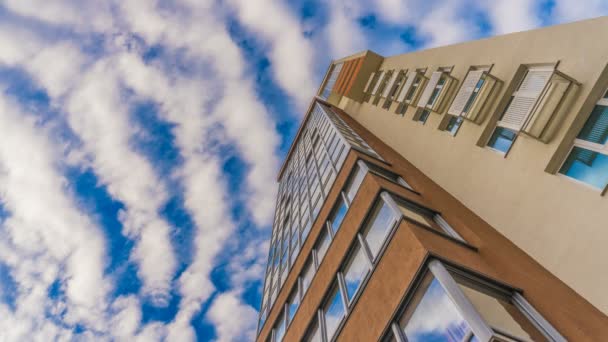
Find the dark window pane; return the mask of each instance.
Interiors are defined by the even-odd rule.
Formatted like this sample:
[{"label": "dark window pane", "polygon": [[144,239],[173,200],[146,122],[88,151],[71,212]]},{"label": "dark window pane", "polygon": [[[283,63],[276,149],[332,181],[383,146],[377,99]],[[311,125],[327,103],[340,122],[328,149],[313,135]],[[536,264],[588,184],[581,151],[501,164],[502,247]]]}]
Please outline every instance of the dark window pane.
[{"label": "dark window pane", "polygon": [[425,123],[428,118],[430,115],[431,111],[427,109],[426,109],[424,110],[423,110],[418,119],[418,121]]},{"label": "dark window pane", "polygon": [[451,117],[448,124],[446,128],[446,131],[450,132],[450,134],[455,135],[460,127],[463,121],[462,117],[458,117],[452,116],[454,117]]},{"label": "dark window pane", "polygon": [[277,326],[275,327],[276,335],[276,340],[277,342],[282,341],[283,337],[284,337],[285,331],[286,326],[285,325],[284,314],[282,313],[279,317],[277,322]]},{"label": "dark window pane", "polygon": [[586,122],[583,128],[579,134],[577,138],[591,142],[601,144],[605,144],[608,139],[608,106],[596,105],[590,116]]}]

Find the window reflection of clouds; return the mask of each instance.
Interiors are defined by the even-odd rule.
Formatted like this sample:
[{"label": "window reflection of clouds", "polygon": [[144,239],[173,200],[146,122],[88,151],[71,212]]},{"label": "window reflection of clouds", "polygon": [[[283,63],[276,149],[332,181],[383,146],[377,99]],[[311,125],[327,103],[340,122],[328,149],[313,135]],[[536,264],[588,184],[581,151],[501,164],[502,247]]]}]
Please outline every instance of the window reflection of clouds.
[{"label": "window reflection of clouds", "polygon": [[352,299],[358,288],[362,280],[369,271],[369,266],[365,255],[359,246],[358,246],[353,254],[350,262],[347,266],[344,272],[344,277],[346,285],[346,290],[349,301]]},{"label": "window reflection of clouds", "polygon": [[433,279],[411,317],[402,328],[409,342],[426,341],[461,341],[470,331],[469,327],[447,295],[437,280]]},{"label": "window reflection of clouds", "polygon": [[326,308],[325,313],[325,319],[327,335],[330,340],[341,321],[345,315],[344,307],[341,301],[340,292],[336,289],[333,297]]},{"label": "window reflection of clouds", "polygon": [[365,233],[364,232],[365,239],[374,258],[378,253],[381,246],[385,238],[394,219],[394,211],[383,201],[381,206],[376,208],[373,216]]}]

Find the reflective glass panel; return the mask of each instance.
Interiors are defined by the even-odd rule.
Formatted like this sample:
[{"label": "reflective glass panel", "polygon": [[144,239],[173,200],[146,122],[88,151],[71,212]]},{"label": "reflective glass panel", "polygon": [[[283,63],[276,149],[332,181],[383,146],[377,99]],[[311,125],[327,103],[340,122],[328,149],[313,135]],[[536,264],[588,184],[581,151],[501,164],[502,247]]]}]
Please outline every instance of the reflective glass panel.
[{"label": "reflective glass panel", "polygon": [[515,139],[517,134],[513,131],[509,129],[501,127],[496,127],[496,128],[489,141],[487,145],[493,148],[504,153],[505,153],[509,150]]},{"label": "reflective glass panel", "polygon": [[451,135],[455,135],[460,127],[463,121],[463,118],[461,117],[452,116],[450,119],[446,128],[446,131],[450,132]]},{"label": "reflective glass panel", "polygon": [[335,332],[342,320],[345,316],[345,309],[342,301],[340,291],[336,285],[333,290],[329,300],[323,309],[323,316],[325,320],[326,329],[327,335],[327,339],[330,340],[333,336]]},{"label": "reflective glass panel", "polygon": [[313,267],[312,263],[310,259],[309,260],[304,268],[301,275],[302,285],[302,294],[304,294],[308,288],[311,282],[315,272],[314,265]]},{"label": "reflective glass panel", "polygon": [[471,330],[469,326],[450,299],[441,285],[433,276],[429,274],[425,278],[410,302],[406,311],[399,321],[399,325],[407,338],[408,342],[443,342],[466,341],[465,337],[471,335]]},{"label": "reflective glass panel", "polygon": [[575,146],[566,160],[559,172],[570,177],[590,185],[601,190],[605,188],[608,183],[608,156],[603,154],[579,147]]},{"label": "reflective glass panel", "polygon": [[326,231],[327,230],[323,230],[319,238],[315,247],[315,248],[317,255],[317,259],[319,266],[323,259],[329,247],[331,241],[329,235]]},{"label": "reflective glass panel", "polygon": [[297,283],[296,285],[290,296],[288,300],[287,307],[288,312],[287,317],[287,322],[291,322],[300,303],[300,300],[299,295],[297,290],[298,288]]},{"label": "reflective glass panel", "polygon": [[508,340],[539,341],[546,341],[544,337],[514,305],[507,301],[488,294],[484,290],[477,286],[470,287],[464,284],[459,284],[460,288],[478,312],[494,331],[500,334],[505,334],[517,338]]},{"label": "reflective glass panel", "polygon": [[304,339],[305,342],[322,342],[321,330],[319,325],[316,321],[316,318],[315,321],[311,326],[306,334],[305,338]]},{"label": "reflective glass panel", "polygon": [[395,220],[395,214],[388,204],[387,205],[382,199],[379,204],[376,205],[368,222],[367,223],[362,235],[368,246],[373,257],[376,257],[391,227]]},{"label": "reflective glass panel", "polygon": [[331,214],[329,219],[331,228],[334,234],[335,235],[341,224],[345,216],[348,209],[342,197],[343,196],[339,196],[334,208]]},{"label": "reflective glass panel", "polygon": [[282,341],[285,334],[285,330],[286,326],[285,327],[284,312],[283,314],[282,312],[277,321],[277,324],[275,328],[276,338],[276,342]]},{"label": "reflective glass panel", "polygon": [[369,271],[370,267],[367,257],[361,247],[357,244],[353,252],[349,257],[350,258],[343,270],[346,289],[346,294],[349,302],[352,300],[358,289],[362,281]]},{"label": "reflective glass panel", "polygon": [[352,202],[365,176],[365,172],[357,165],[355,170],[354,170],[344,191],[346,195],[350,202]]}]

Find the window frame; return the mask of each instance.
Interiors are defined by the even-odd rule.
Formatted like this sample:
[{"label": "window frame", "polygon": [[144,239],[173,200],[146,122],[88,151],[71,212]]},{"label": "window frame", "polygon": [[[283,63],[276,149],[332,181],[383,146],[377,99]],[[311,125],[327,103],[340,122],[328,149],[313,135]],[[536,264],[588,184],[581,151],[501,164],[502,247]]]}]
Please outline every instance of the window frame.
[{"label": "window frame", "polygon": [[[563,101],[570,93],[573,85],[580,86],[580,82],[558,70],[559,61],[554,63],[522,64],[515,77],[512,82],[516,84],[511,93],[503,95],[508,98],[504,107],[500,109],[501,112],[488,136],[484,146],[506,157],[521,134],[543,142],[548,143],[548,138],[544,135],[547,128],[553,124],[555,114]],[[529,132],[531,121],[533,125],[534,119],[539,113],[539,109],[542,111],[547,104],[543,102],[555,81],[555,78],[560,78],[564,81],[568,82],[568,86],[561,95],[561,98],[548,121],[542,124],[544,128],[538,133]],[[521,122],[517,124],[503,121],[514,101],[514,100],[523,98],[534,98],[533,102],[529,107],[526,114],[522,117]],[[492,137],[496,132],[499,127],[513,132],[515,136],[506,152],[499,150],[488,145]],[[531,72],[550,72],[548,77],[542,88],[536,95],[534,90],[523,90],[521,89]]]},{"label": "window frame", "polygon": [[415,280],[407,291],[399,306],[384,331],[381,341],[389,341],[391,336],[398,342],[408,341],[398,323],[419,290],[423,280],[430,274],[436,279],[471,330],[470,336],[475,336],[480,342],[491,342],[498,332],[489,325],[460,288],[456,279],[461,279],[485,290],[486,294],[495,298],[505,298],[518,309],[521,314],[543,335],[550,341],[563,342],[567,341],[525,298],[519,289],[474,272],[446,262],[438,258],[434,257],[427,261],[418,273]]},{"label": "window frame", "polygon": [[[562,173],[561,170],[567,161],[574,149],[576,147],[602,154],[608,158],[608,140],[603,144],[594,143],[583,139],[577,138],[580,132],[584,127],[583,125],[575,138],[558,169],[557,175],[568,180],[584,186],[587,188],[599,192],[603,197],[608,191],[608,183],[601,189],[583,181]],[[588,120],[596,106],[603,106],[608,107],[608,89],[606,89],[598,100],[594,105],[594,106],[586,120]]]},{"label": "window frame", "polygon": [[[393,210],[397,210],[398,214],[401,215],[401,219],[405,220],[415,225],[456,241],[465,245],[471,247],[465,239],[455,230],[451,226],[443,217],[440,212],[410,200],[404,198],[395,194],[391,194],[385,191],[380,195],[392,206]],[[409,217],[401,211],[399,202],[415,208],[413,211],[418,210],[423,212],[427,212],[433,216],[431,218],[442,231],[440,231],[423,223]]]}]

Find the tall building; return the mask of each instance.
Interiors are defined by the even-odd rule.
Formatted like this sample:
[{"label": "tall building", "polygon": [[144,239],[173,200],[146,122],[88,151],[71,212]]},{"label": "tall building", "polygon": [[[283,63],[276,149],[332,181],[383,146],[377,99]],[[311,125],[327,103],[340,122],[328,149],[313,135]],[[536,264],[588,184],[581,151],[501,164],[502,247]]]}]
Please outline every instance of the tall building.
[{"label": "tall building", "polygon": [[278,176],[279,186],[257,337],[259,341],[608,341],[608,201],[605,197],[608,179],[608,19],[601,18],[387,57],[367,51],[332,62],[307,112]]}]

